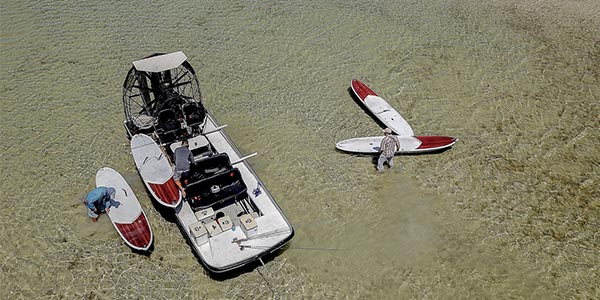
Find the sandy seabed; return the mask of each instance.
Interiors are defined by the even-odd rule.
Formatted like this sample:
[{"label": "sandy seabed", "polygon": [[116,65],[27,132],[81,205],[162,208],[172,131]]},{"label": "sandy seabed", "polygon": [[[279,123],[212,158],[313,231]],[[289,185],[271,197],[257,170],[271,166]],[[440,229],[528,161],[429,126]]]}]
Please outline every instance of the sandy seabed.
[{"label": "sandy seabed", "polygon": [[[124,299],[133,298],[184,299],[229,298],[233,299],[294,298],[322,299],[479,298],[600,298],[600,44],[600,3],[596,1],[312,1],[305,3],[282,1],[154,1],[146,3],[55,1],[24,2],[8,0],[0,5],[1,92],[0,197],[6,203],[0,213],[0,299]],[[264,265],[223,278],[211,278],[194,256],[177,228],[152,205],[136,172],[122,125],[122,83],[132,61],[152,53],[183,50],[198,73],[204,102],[244,153],[260,152],[250,161],[297,230],[290,246]],[[408,121],[418,135],[450,135],[460,139],[454,148],[441,154],[396,157],[400,167],[376,175],[371,157],[347,155],[334,150],[335,142],[346,138],[381,134],[378,124],[355,103],[347,89],[352,78],[360,79],[391,103]],[[122,173],[138,196],[155,232],[155,250],[149,257],[130,252],[104,215],[97,224],[89,221],[79,199],[93,187],[95,170],[108,165]]]}]

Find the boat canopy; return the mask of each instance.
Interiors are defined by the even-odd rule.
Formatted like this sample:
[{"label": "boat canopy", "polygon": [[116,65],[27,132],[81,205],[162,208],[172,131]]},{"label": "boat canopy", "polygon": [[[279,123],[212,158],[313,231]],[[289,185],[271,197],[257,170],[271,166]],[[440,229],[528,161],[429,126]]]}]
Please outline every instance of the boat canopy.
[{"label": "boat canopy", "polygon": [[186,55],[181,51],[176,52],[154,56],[147,58],[139,60],[133,62],[134,67],[139,71],[150,72],[161,72],[176,68],[177,67],[187,60]]}]

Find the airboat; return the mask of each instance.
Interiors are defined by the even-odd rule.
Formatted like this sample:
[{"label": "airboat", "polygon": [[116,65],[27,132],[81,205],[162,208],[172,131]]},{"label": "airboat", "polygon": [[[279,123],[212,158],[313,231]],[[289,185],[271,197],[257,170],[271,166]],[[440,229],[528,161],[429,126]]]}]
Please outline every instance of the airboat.
[{"label": "airboat", "polygon": [[[212,273],[223,273],[259,261],[265,256],[278,250],[294,237],[294,228],[247,160],[257,153],[243,156],[224,130],[227,125],[220,125],[202,103],[200,87],[196,74],[182,51],[164,54],[154,54],[134,62],[125,80],[123,101],[125,117],[124,125],[127,136],[131,141],[131,148],[137,170],[153,198],[160,204],[173,211],[181,231],[202,264]],[[182,182],[185,186],[185,198],[174,183],[174,152],[184,139],[188,140],[195,162]]]}]

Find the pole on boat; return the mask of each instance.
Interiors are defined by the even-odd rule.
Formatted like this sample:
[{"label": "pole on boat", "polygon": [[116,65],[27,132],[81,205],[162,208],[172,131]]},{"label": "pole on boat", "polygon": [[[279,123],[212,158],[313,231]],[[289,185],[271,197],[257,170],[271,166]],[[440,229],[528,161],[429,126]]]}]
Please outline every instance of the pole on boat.
[{"label": "pole on boat", "polygon": [[[273,230],[255,235],[250,237],[244,238],[234,238],[231,243],[236,243],[241,247],[240,243],[243,242],[255,239],[269,237],[272,235],[277,235],[287,233],[291,231],[290,228],[279,228]],[[245,247],[250,248],[247,246],[242,246]]]},{"label": "pole on boat", "polygon": [[201,134],[205,135],[216,132],[228,126],[227,124],[223,125],[222,125],[207,131],[205,131]]},{"label": "pole on boat", "polygon": [[251,154],[238,159],[231,163],[231,165],[234,165],[243,161],[247,159],[257,155],[258,153],[256,152]]},{"label": "pole on boat", "polygon": [[[297,250],[318,251],[331,251],[329,252],[338,251],[346,251],[349,249],[333,248],[327,248],[307,247],[289,247],[285,249]],[[247,249],[245,248],[251,249],[269,250],[271,247],[269,246],[249,245],[239,244],[240,249]]]}]

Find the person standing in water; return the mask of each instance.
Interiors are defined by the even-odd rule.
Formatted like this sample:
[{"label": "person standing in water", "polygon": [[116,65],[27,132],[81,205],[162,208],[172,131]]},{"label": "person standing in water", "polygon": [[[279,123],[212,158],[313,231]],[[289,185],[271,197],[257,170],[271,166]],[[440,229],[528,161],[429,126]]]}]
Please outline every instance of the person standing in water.
[{"label": "person standing in water", "polygon": [[82,202],[86,205],[88,211],[88,215],[94,223],[98,220],[99,214],[105,212],[109,212],[112,205],[113,207],[113,200],[115,196],[116,191],[113,187],[108,187],[100,186],[89,192]]},{"label": "person standing in water", "polygon": [[380,147],[381,152],[377,162],[377,166],[376,168],[378,172],[383,172],[384,168],[383,164],[387,162],[390,168],[393,168],[394,164],[393,163],[393,159],[396,151],[400,150],[400,144],[398,138],[392,134],[392,130],[389,128],[384,128],[384,137],[381,142]]}]

